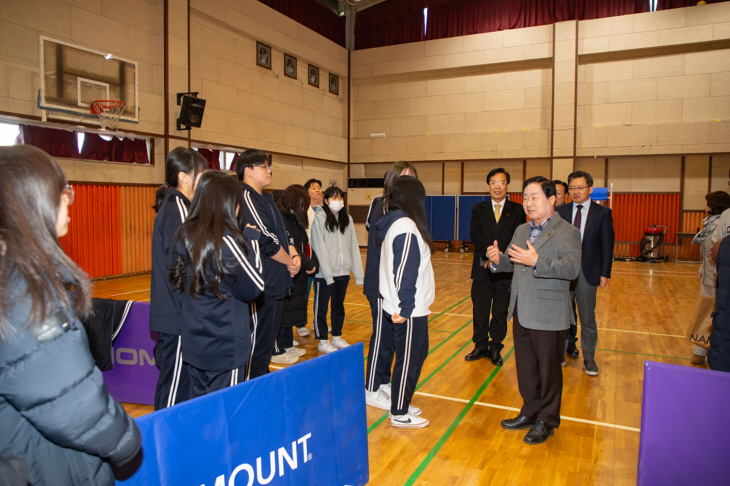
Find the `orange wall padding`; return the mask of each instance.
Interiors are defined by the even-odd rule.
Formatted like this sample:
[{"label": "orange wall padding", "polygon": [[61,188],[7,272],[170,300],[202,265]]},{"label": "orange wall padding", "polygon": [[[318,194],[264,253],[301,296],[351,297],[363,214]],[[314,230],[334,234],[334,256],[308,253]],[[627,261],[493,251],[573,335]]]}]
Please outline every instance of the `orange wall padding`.
[{"label": "orange wall padding", "polygon": [[74,185],[75,193],[75,201],[69,208],[70,223],[68,235],[60,239],[62,247],[69,257],[81,267],[91,278],[122,274],[122,268],[120,190],[120,186],[109,186],[80,184]]},{"label": "orange wall padding", "polygon": [[69,207],[70,224],[68,234],[59,240],[65,252],[92,278],[142,272],[151,270],[151,243],[153,223],[155,215],[153,208],[155,188],[143,186],[113,186],[86,184],[74,184],[76,194],[74,204]]},{"label": "orange wall padding", "polygon": [[518,204],[522,204],[523,200],[523,194],[521,193],[508,193],[509,199],[509,200]]},{"label": "orange wall padding", "polygon": [[[703,228],[702,221],[707,215],[705,211],[686,211],[683,213],[682,224],[682,232],[695,235],[698,228]],[[681,239],[679,248],[677,254],[679,260],[688,261],[699,261],[701,258],[699,247],[699,245],[691,245],[691,237]]]},{"label": "orange wall padding", "polygon": [[[613,213],[615,237],[616,244],[614,250],[614,256],[639,256],[639,243],[646,228],[652,225],[660,225],[667,226],[667,231],[665,235],[665,243],[673,245],[676,239],[676,234],[679,228],[680,193],[627,193],[619,194],[613,193]],[[664,254],[674,255],[674,247],[664,247]]]},{"label": "orange wall padding", "polygon": [[121,237],[122,259],[122,273],[137,273],[151,270],[151,246],[155,213],[152,207],[154,203],[156,187],[142,187],[126,186],[121,188]]}]

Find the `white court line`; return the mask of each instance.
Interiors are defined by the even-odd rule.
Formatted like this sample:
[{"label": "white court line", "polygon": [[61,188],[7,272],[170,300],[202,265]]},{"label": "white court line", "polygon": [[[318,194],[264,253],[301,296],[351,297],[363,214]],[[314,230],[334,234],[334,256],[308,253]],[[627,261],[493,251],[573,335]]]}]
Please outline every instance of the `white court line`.
[{"label": "white court line", "polygon": [[[594,425],[630,431],[636,432],[640,432],[639,428],[630,427],[621,425],[595,421],[571,417],[560,415],[561,420],[584,423]],[[428,397],[441,399],[449,401],[464,403],[469,403],[469,400],[426,393],[416,391],[414,394]],[[475,405],[518,412],[522,409],[481,402],[474,402]]]},{"label": "white court line", "polygon": [[598,328],[597,327],[598,330],[609,331],[622,332],[629,333],[642,334],[646,334],[658,336],[679,337],[687,337],[682,335],[667,334],[648,332],[642,331],[620,330],[620,329]]},{"label": "white court line", "polygon": [[472,315],[457,314],[449,313],[443,313],[442,315],[456,316],[463,317],[472,317]]},{"label": "white court line", "polygon": [[144,290],[139,290],[135,291],[120,293],[109,295],[102,298],[106,298],[118,296],[136,293],[139,293],[148,292],[152,289],[142,289]]}]

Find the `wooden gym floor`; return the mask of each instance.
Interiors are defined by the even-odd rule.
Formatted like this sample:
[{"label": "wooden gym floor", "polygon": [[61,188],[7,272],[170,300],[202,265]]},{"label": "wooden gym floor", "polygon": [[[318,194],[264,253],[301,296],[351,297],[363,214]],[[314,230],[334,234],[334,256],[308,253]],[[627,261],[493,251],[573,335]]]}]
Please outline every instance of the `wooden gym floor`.
[{"label": "wooden gym floor", "polygon": [[[544,484],[597,485],[636,483],[640,431],[643,367],[646,360],[690,366],[691,348],[684,336],[699,293],[696,264],[615,262],[609,287],[598,292],[597,316],[599,337],[596,359],[601,375],[591,378],[583,372],[581,359],[569,359],[565,368],[561,426],[547,443],[533,447],[522,442],[525,431],[506,431],[499,426],[502,419],[514,416],[522,403],[518,390],[510,328],[503,352],[504,366],[497,369],[487,359],[468,363],[463,358],[472,348],[472,305],[470,297],[471,254],[438,252],[432,256],[437,288],[429,326],[430,349],[413,402],[431,422],[427,428],[411,430],[391,428],[385,411],[367,407],[371,485],[533,485]],[[371,333],[370,310],[361,288],[351,280],[346,299],[346,319],[343,336],[350,344],[363,340],[366,347]],[[146,274],[95,281],[95,297],[149,301],[150,275]],[[303,338],[294,336],[308,352],[300,361],[317,357],[317,342],[313,336]],[[152,412],[149,406],[124,404],[133,417]]]}]

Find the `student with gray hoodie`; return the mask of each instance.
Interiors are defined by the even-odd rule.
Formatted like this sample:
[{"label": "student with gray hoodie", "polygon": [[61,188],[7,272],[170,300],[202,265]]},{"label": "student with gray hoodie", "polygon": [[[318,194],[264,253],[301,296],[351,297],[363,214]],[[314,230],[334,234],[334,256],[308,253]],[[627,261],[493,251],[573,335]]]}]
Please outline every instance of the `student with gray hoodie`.
[{"label": "student with gray hoodie", "polygon": [[[344,208],[344,193],[339,187],[333,186],[325,190],[323,196],[323,205],[315,208],[315,216],[311,231],[311,248],[319,257],[320,267],[315,277],[315,293],[314,312],[316,317],[315,336],[320,341],[317,351],[327,353],[350,345],[342,338],[342,329],[345,316],[344,301],[352,270],[357,285],[363,285],[364,274],[361,257],[352,219]],[[332,343],[328,339],[327,308],[331,298],[331,313]]]}]

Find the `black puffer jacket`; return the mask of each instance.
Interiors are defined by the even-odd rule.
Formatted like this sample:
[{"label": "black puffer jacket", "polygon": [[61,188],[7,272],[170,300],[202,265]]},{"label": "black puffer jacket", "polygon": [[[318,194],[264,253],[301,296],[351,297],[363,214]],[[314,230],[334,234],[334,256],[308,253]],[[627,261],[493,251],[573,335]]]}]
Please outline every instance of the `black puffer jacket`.
[{"label": "black puffer jacket", "polygon": [[289,212],[285,213],[282,212],[282,217],[289,239],[289,244],[294,246],[302,259],[300,272],[294,277],[292,292],[285,300],[282,327],[291,327],[305,324],[307,319],[307,300],[306,298],[307,276],[314,276],[314,272],[310,275],[305,272],[319,266],[316,255],[312,254],[312,258],[307,257],[305,249],[308,239],[306,231],[299,223],[295,215]]},{"label": "black puffer jacket", "polygon": [[716,309],[713,314],[713,327],[710,336],[710,348],[708,354],[708,363],[711,369],[721,371],[730,372],[730,237],[726,237],[722,242],[719,249],[717,260],[717,278]]},{"label": "black puffer jacket", "polygon": [[110,464],[123,465],[135,457],[141,447],[141,434],[135,422],[109,394],[90,352],[85,330],[78,320],[55,310],[46,322],[53,323],[44,334],[26,330],[30,312],[30,299],[24,297],[26,282],[17,278],[12,280],[4,297],[5,304],[11,303],[8,319],[14,330],[0,340],[0,454],[21,459],[26,462],[29,482],[34,485],[110,485],[115,482]]}]

